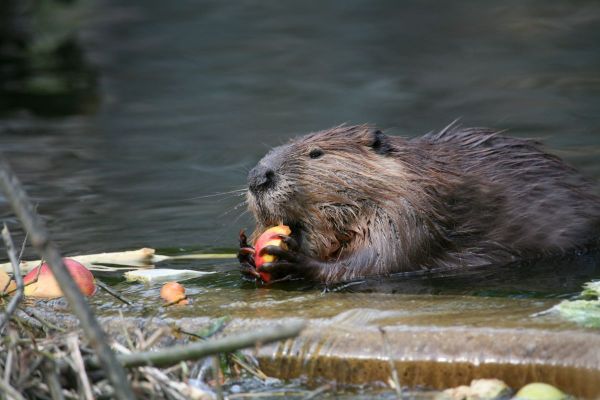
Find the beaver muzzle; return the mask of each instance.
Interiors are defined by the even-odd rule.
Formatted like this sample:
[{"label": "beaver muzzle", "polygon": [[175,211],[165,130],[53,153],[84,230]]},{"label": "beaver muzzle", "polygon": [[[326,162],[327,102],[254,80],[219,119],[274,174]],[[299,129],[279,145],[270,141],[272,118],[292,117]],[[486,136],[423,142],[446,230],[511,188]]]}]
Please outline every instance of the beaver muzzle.
[{"label": "beaver muzzle", "polygon": [[266,165],[262,163],[258,163],[249,173],[248,176],[248,185],[250,190],[255,194],[266,191],[271,188],[275,185],[276,176],[275,172],[271,167]]}]

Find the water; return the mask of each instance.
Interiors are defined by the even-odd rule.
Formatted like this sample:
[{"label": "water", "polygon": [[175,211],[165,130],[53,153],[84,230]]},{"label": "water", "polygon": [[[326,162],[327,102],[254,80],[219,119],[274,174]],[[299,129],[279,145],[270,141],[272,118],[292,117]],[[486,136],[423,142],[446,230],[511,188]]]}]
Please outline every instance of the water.
[{"label": "water", "polygon": [[7,153],[65,252],[74,254],[141,247],[234,247],[240,227],[252,228],[252,221],[233,208],[243,199],[234,196],[200,199],[196,197],[243,187],[247,170],[270,148],[296,135],[342,123],[375,123],[391,133],[412,136],[441,128],[459,116],[465,125],[482,125],[509,130],[514,135],[539,137],[591,177],[600,178],[600,55],[599,4],[591,1],[556,4],[539,1],[512,1],[488,7],[468,0],[441,6],[434,2],[354,1],[288,3],[247,1],[231,3],[215,1],[146,2],[142,5],[113,1],[93,3],[83,20],[78,39],[89,66],[98,74],[99,103],[95,111],[46,119],[12,109],[0,111],[0,148]]},{"label": "water", "polygon": [[[500,3],[367,0],[316,2],[246,1],[146,1],[141,4],[123,1],[101,0],[81,4],[75,48],[55,74],[77,75],[82,88],[54,97],[36,93],[15,97],[11,91],[20,80],[11,75],[0,82],[0,148],[9,158],[65,254],[83,254],[151,246],[172,253],[200,250],[235,251],[239,228],[252,229],[252,219],[243,213],[243,197],[232,195],[202,197],[244,188],[247,172],[268,149],[296,135],[345,123],[373,123],[391,134],[413,136],[440,129],[458,117],[463,124],[508,129],[510,135],[540,138],[556,153],[597,181],[600,175],[600,5],[597,1],[556,2],[511,0]],[[596,261],[577,261],[577,273],[562,280],[551,274],[541,280],[515,273],[508,282],[497,276],[474,288],[457,281],[403,286],[406,291],[419,294],[474,294],[504,297],[571,297],[582,282],[598,275]],[[240,314],[254,312],[243,304],[264,301],[259,291],[239,281],[234,261],[168,264],[177,267],[215,270],[220,273],[190,284],[192,295],[210,294],[207,303],[196,304],[194,314],[217,315],[228,312],[227,303],[242,304]],[[300,312],[308,312],[318,293],[293,286],[269,292],[269,301],[290,301],[276,308],[283,313],[303,301]],[[118,283],[117,287],[147,303],[156,297],[156,289]],[[348,296],[336,292],[322,307],[333,315],[347,306]],[[16,221],[0,197],[0,214],[22,238]],[[551,271],[572,271],[573,260],[551,265]],[[99,297],[98,307],[118,307],[107,297]],[[11,61],[1,58],[0,67],[10,71]],[[551,304],[546,301],[531,307],[539,311]],[[441,307],[448,302],[442,297],[432,301]]]}]

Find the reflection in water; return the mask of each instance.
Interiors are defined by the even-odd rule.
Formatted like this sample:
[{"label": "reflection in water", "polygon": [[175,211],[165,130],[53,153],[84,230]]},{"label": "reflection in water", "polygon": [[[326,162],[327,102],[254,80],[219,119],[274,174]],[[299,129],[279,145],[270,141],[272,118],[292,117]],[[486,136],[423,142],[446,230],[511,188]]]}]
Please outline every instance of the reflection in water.
[{"label": "reflection in water", "polygon": [[76,114],[86,114],[96,111],[98,101],[96,73],[86,60],[84,52],[75,34],[81,23],[81,15],[85,10],[87,4],[83,1],[72,1],[52,0],[41,2],[29,0],[4,0],[0,6],[0,116],[10,110],[27,110],[39,115],[50,116],[62,116]]}]

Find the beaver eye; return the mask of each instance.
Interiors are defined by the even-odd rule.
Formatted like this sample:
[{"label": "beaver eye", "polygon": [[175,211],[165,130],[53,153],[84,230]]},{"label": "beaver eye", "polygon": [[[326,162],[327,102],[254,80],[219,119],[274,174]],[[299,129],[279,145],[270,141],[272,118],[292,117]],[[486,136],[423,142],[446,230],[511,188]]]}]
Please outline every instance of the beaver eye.
[{"label": "beaver eye", "polygon": [[310,151],[309,156],[312,159],[316,159],[320,157],[324,154],[322,150],[318,149],[314,149]]}]

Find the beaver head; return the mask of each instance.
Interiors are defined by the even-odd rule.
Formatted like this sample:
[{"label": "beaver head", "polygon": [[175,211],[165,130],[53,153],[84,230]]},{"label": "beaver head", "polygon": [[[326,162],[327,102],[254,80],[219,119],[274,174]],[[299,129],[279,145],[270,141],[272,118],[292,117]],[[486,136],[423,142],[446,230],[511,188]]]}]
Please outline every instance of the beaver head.
[{"label": "beaver head", "polygon": [[[379,232],[388,230],[398,241],[398,230],[388,226],[397,214],[412,215],[410,203],[410,178],[398,159],[402,152],[398,137],[389,137],[369,125],[355,126],[342,126],[304,136],[271,150],[248,174],[248,204],[257,221],[256,233],[260,234],[267,227],[281,223],[291,226],[293,235],[306,253],[323,260],[338,258],[343,250],[373,244],[369,233],[373,228]],[[398,207],[404,198],[406,202],[405,207]],[[378,239],[383,240],[380,232]]]}]

